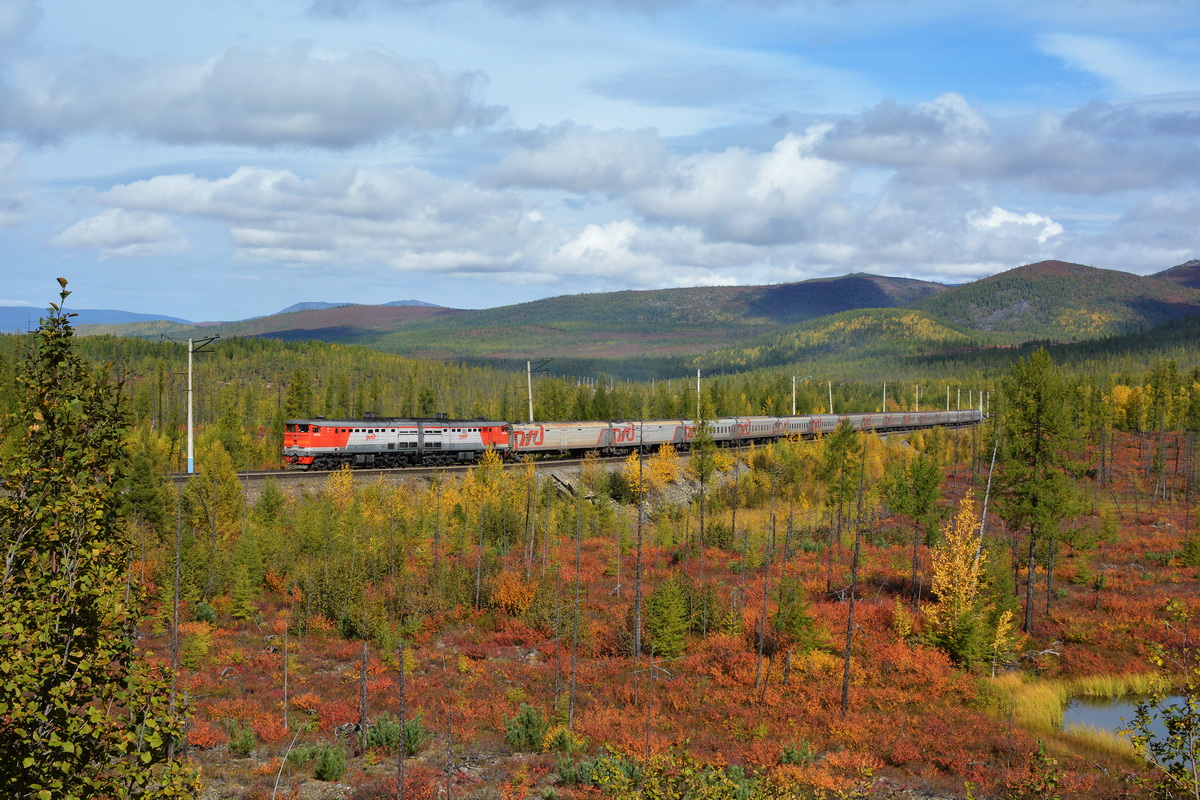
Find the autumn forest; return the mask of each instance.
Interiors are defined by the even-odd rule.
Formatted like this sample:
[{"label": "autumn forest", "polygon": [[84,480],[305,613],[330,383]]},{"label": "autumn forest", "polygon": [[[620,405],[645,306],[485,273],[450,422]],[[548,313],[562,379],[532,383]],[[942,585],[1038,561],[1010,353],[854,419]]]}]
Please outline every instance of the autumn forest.
[{"label": "autumn forest", "polygon": [[[1057,798],[1190,796],[1194,745],[1131,719],[1128,734],[1061,725],[1065,702],[1082,696],[1131,697],[1187,734],[1197,722],[1195,704],[1172,707],[1169,695],[1195,699],[1200,665],[1194,644],[1200,546],[1194,510],[1200,482],[1200,369],[1172,358],[1130,359],[1120,371],[1067,367],[1045,349],[1012,350],[1006,361],[905,376],[887,390],[869,380],[796,384],[800,412],[874,410],[886,390],[890,408],[986,403],[984,425],[882,438],[842,427],[826,437],[731,450],[699,437],[688,451],[659,450],[619,460],[504,462],[492,453],[468,470],[434,474],[331,472],[299,489],[287,481],[243,482],[238,471],[277,467],[283,419],[302,415],[380,413],[522,418],[524,376],[491,368],[417,361],[334,344],[225,340],[197,365],[211,389],[199,401],[195,477],[173,482],[185,456],[178,345],[103,337],[75,339],[68,319],[54,316],[38,333],[3,337],[0,352],[4,487],[0,508],[6,555],[0,640],[0,739],[6,740],[2,779],[27,797],[384,798]],[[791,413],[793,376],[775,370],[705,378],[632,382],[539,377],[534,416],[550,420]],[[45,676],[73,664],[58,683]]]}]

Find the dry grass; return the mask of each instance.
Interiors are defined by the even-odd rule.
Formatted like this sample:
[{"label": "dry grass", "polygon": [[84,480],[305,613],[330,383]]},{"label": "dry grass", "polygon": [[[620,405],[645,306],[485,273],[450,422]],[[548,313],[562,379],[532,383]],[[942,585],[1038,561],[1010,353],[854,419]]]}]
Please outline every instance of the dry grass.
[{"label": "dry grass", "polygon": [[1107,730],[1098,729],[1093,726],[1082,724],[1070,724],[1062,734],[1073,746],[1077,751],[1128,759],[1132,761],[1140,761],[1137,751],[1129,739]]},{"label": "dry grass", "polygon": [[1033,732],[1045,733],[1058,731],[1062,728],[1063,713],[1067,703],[1072,697],[1114,698],[1145,694],[1169,688],[1169,683],[1158,673],[1143,673],[1116,675],[1108,674],[1089,676],[1065,680],[1035,680],[1017,673],[1010,673],[991,680],[997,699],[994,710],[999,716],[1007,718],[1010,714],[1013,722]]}]

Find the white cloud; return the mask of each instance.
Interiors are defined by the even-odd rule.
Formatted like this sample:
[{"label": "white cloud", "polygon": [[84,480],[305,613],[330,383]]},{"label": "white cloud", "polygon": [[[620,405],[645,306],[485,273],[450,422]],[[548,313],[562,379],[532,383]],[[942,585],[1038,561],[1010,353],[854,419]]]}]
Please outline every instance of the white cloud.
[{"label": "white cloud", "polygon": [[720,153],[706,153],[678,160],[659,185],[633,193],[632,205],[649,218],[672,223],[688,223],[700,226],[710,239],[763,244],[799,241],[814,237],[829,218],[837,216],[849,176],[842,166],[813,154],[813,146],[825,131],[818,126],[804,135],[788,134],[765,154],[732,147]]},{"label": "white cloud", "polygon": [[189,175],[169,175],[114,187],[100,198],[113,206],[213,220],[226,225],[239,252],[245,258],[304,266],[326,264],[352,269],[382,264],[401,270],[426,270],[471,273],[511,269],[520,259],[530,238],[535,240],[546,227],[517,194],[469,186],[419,169],[362,169],[328,173],[309,179],[284,170],[242,167],[226,178],[211,180]]},{"label": "white cloud", "polygon": [[1150,95],[1182,91],[1193,91],[1200,88],[1200,60],[1193,54],[1190,59],[1176,58],[1159,51],[1147,52],[1117,39],[1090,35],[1057,33],[1044,35],[1040,41],[1043,51],[1062,60],[1073,68],[1099,76],[1123,92],[1138,95]]},{"label": "white cloud", "polygon": [[977,172],[990,156],[992,147],[992,128],[981,113],[957,93],[946,93],[931,101],[905,106],[891,100],[886,100],[859,116],[848,118],[836,124],[820,142],[818,152],[826,158],[903,169],[919,174],[922,180],[959,180],[963,175]]},{"label": "white cloud", "polygon": [[46,142],[95,131],[124,132],[172,144],[216,143],[262,147],[297,145],[341,149],[359,146],[395,136],[491,123],[502,110],[481,105],[475,97],[483,78],[477,73],[446,74],[430,63],[408,60],[382,49],[362,49],[339,54],[302,42],[270,51],[233,47],[203,63],[151,63],[121,59],[93,52],[65,68],[26,64],[15,81],[0,83],[0,127],[32,141]]},{"label": "white cloud", "polygon": [[186,247],[186,241],[167,217],[157,214],[119,209],[109,209],[99,214],[77,222],[54,237],[53,244],[64,248],[99,251],[102,259],[161,256],[180,251]]},{"label": "white cloud", "polygon": [[1044,244],[1051,239],[1061,235],[1064,229],[1060,224],[1047,217],[1030,212],[1022,215],[994,206],[986,214],[975,214],[968,218],[971,225],[979,230],[1000,232],[1006,235],[1033,236],[1039,244]]},{"label": "white cloud", "polygon": [[894,170],[912,183],[926,185],[989,182],[995,186],[1016,185],[1072,194],[1103,195],[1200,179],[1200,113],[1178,96],[1173,103],[1125,105],[1095,102],[1061,113],[1046,111],[1027,118],[996,123],[956,94],[945,94],[931,102],[906,105],[887,100],[860,115],[839,120],[815,146],[815,154],[848,167],[868,166]]},{"label": "white cloud", "polygon": [[648,185],[658,180],[669,156],[667,149],[654,130],[599,132],[587,127],[565,124],[539,130],[532,145],[509,154],[501,163],[485,172],[485,178],[499,185],[518,185],[561,189],[577,193],[617,191],[626,191]]}]

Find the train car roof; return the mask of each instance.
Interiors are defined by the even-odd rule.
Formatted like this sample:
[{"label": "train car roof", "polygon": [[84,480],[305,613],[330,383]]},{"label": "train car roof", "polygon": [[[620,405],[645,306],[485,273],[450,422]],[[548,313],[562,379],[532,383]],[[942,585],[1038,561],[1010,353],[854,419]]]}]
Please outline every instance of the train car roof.
[{"label": "train car roof", "polygon": [[540,426],[544,428],[569,427],[606,426],[614,424],[606,421],[588,420],[582,420],[580,421],[537,421],[529,422],[523,421],[511,423],[514,426]]},{"label": "train car roof", "polygon": [[420,423],[426,425],[440,425],[452,427],[477,426],[501,426],[511,424],[505,421],[478,419],[419,418],[409,417],[336,418],[314,417],[306,418],[287,419],[285,424],[304,424],[326,426],[352,426],[367,427],[379,425],[391,425],[409,423]]}]

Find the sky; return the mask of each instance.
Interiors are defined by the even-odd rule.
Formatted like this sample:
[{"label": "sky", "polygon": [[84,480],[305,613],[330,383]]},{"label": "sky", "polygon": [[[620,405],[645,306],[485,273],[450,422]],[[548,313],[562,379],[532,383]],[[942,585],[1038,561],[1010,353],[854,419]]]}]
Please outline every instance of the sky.
[{"label": "sky", "polygon": [[860,272],[960,283],[1049,258],[1144,275],[1200,257],[1200,6],[1197,0],[210,0],[0,1],[0,305],[46,306],[67,277],[75,307],[117,309],[197,320],[231,320],[270,313],[302,301],[373,303],[413,299],[458,308],[486,308],[563,294],[689,286],[781,283]]}]

